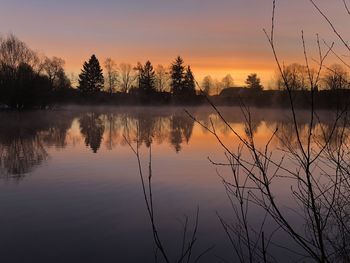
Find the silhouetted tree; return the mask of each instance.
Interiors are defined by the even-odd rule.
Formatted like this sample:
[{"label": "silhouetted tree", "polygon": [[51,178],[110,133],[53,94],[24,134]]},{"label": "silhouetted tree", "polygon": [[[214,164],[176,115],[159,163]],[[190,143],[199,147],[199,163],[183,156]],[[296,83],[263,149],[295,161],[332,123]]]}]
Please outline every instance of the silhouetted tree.
[{"label": "silhouetted tree", "polygon": [[216,78],[213,82],[213,86],[216,92],[216,96],[217,94],[218,96],[223,89],[223,83],[217,79]]},{"label": "silhouetted tree", "polygon": [[191,66],[188,66],[185,73],[184,77],[182,94],[183,96],[192,97],[196,95],[195,82],[194,76],[190,67]]},{"label": "silhouetted tree", "polygon": [[57,74],[57,78],[55,82],[54,83],[54,89],[59,91],[63,91],[68,89],[72,87],[71,81],[67,76],[64,70],[62,68]]},{"label": "silhouetted tree", "polygon": [[134,82],[137,82],[134,84],[138,87],[136,88],[140,88],[141,84],[141,77],[143,70],[143,65],[139,62],[137,62],[137,64],[133,69],[135,73],[134,78]]},{"label": "silhouetted tree", "polygon": [[120,68],[121,82],[121,92],[127,93],[129,91],[133,84],[135,80],[135,77],[133,73],[133,67],[129,64],[121,63],[119,67]]},{"label": "silhouetted tree", "polygon": [[233,77],[229,74],[225,76],[222,80],[223,89],[224,88],[228,88],[233,87],[234,83]]},{"label": "silhouetted tree", "polygon": [[48,78],[40,74],[41,68],[37,54],[35,52],[28,48],[26,44],[18,39],[13,35],[9,35],[8,37],[0,40],[0,103],[7,104],[10,108],[23,109],[33,107],[37,107],[44,108],[49,102],[49,94],[51,90],[51,86]]},{"label": "silhouetted tree", "polygon": [[116,88],[118,84],[118,71],[117,71],[115,62],[110,58],[107,58],[104,63],[104,67],[106,72],[106,90],[111,94],[116,91]]},{"label": "silhouetted tree", "polygon": [[[40,63],[39,59],[36,53],[27,46],[24,42],[20,40],[14,35],[11,34],[5,38],[0,39],[0,67],[6,66],[10,68],[15,71],[21,64],[25,64],[30,65],[33,69],[37,67]],[[39,70],[35,72],[39,73]]]},{"label": "silhouetted tree", "polygon": [[169,82],[169,74],[163,65],[158,65],[155,70],[156,76],[156,87],[157,91],[162,92],[168,90]]},{"label": "silhouetted tree", "polygon": [[58,90],[63,90],[67,89],[71,87],[71,85],[70,81],[66,75],[63,67],[64,67],[65,62],[63,59],[56,57],[52,57],[54,58],[45,58],[45,59],[42,65],[42,68],[45,74],[48,78],[53,89],[57,91]]},{"label": "silhouetted tree", "polygon": [[182,92],[183,83],[184,79],[185,70],[184,63],[183,59],[179,56],[173,64],[172,62],[171,69],[171,91],[174,96],[177,97],[181,96]]},{"label": "silhouetted tree", "polygon": [[51,89],[50,83],[47,77],[37,74],[30,65],[23,63],[15,69],[9,66],[3,66],[0,72],[0,96],[2,103],[6,104],[11,108],[20,110],[28,108],[37,107],[43,108],[47,106],[49,102],[49,98]]},{"label": "silhouetted tree", "polygon": [[44,71],[49,79],[49,80],[53,87],[53,85],[55,81],[58,77],[59,72],[62,70],[65,63],[66,62],[62,59],[57,57],[52,57],[54,58],[45,58],[44,62],[42,66]]},{"label": "silhouetted tree", "polygon": [[349,87],[349,83],[348,80],[349,78],[348,73],[344,68],[343,66],[336,64],[331,66],[330,65],[328,72],[325,74],[324,79],[324,84],[326,89],[331,90],[344,89]]},{"label": "silhouetted tree", "polygon": [[150,95],[154,93],[155,91],[155,72],[152,65],[150,61],[147,61],[143,67],[141,67],[140,71],[140,75],[139,86],[141,94],[146,95]]},{"label": "silhouetted tree", "polygon": [[255,90],[263,90],[263,86],[261,84],[260,78],[257,77],[257,74],[253,73],[254,74],[251,74],[247,77],[246,84],[248,88]]},{"label": "silhouetted tree", "polygon": [[209,76],[205,76],[202,82],[202,87],[203,91],[206,95],[210,95],[210,93],[211,93],[214,86],[214,82],[211,76],[207,75]]},{"label": "silhouetted tree", "polygon": [[[308,82],[309,78],[308,71],[307,67],[297,63],[293,63],[283,68],[283,73],[284,79],[279,72],[277,79],[277,86],[280,88],[278,89],[287,90],[287,88],[293,91],[298,90],[304,90],[309,84]],[[309,73],[314,73],[311,68]]]},{"label": "silhouetted tree", "polygon": [[93,93],[98,92],[102,90],[104,85],[104,81],[103,72],[99,62],[95,55],[92,55],[89,61],[84,63],[82,71],[80,75],[79,76],[79,85],[78,87],[82,92],[87,93]]}]

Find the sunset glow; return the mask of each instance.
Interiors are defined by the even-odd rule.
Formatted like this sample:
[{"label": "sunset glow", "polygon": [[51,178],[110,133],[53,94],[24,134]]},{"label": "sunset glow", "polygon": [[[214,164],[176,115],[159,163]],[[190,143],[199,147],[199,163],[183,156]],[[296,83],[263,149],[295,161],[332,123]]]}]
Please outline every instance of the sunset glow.
[{"label": "sunset glow", "polygon": [[[14,0],[3,2],[0,11],[0,30],[1,34],[13,33],[34,48],[50,56],[55,55],[65,59],[67,72],[78,73],[83,62],[94,52],[101,59],[111,57],[117,61],[134,64],[150,59],[154,65],[159,64],[168,65],[178,55],[183,56],[186,63],[191,64],[198,79],[209,74],[219,79],[229,72],[233,76],[237,85],[244,83],[245,75],[251,72],[257,72],[266,86],[274,76],[275,66],[268,43],[263,32],[263,28],[269,28],[271,23],[271,0],[221,0],[217,1],[201,0],[186,0],[176,1],[146,0],[116,1],[106,0],[100,1],[94,0],[56,1],[38,0],[32,1]],[[308,0],[278,1],[276,37],[281,58],[286,63],[298,61],[302,63],[301,30],[304,30],[310,50],[316,49],[315,34],[319,33],[321,38],[329,42],[333,41],[335,37]],[[339,12],[342,8],[342,1],[318,0],[320,7],[325,9],[340,31],[346,35],[348,32],[346,12]]]}]

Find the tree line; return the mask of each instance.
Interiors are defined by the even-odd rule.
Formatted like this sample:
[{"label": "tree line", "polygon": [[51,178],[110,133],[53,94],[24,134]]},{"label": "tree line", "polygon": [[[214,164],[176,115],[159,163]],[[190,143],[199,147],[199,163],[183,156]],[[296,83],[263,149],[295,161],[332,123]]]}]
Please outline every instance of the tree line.
[{"label": "tree line", "polygon": [[[168,69],[162,65],[157,65],[155,68],[149,60],[143,66],[139,61],[135,67],[130,64],[121,63],[118,67],[116,62],[111,58],[107,58],[104,62],[104,71],[95,55],[94,54],[88,62],[84,63],[82,73],[79,77],[79,84],[78,88],[83,91],[92,92],[85,89],[81,82],[88,78],[87,73],[88,67],[95,67],[95,71],[88,74],[96,75],[96,79],[98,83],[96,83],[97,91],[104,91],[111,94],[116,92],[129,93],[134,93],[138,89],[138,93],[151,94],[155,92],[170,92],[176,97],[181,97],[195,96],[198,91],[199,86],[205,95],[219,95],[223,89],[231,88],[235,85],[233,77],[228,73],[221,81],[214,79],[209,75],[205,76],[201,82],[197,85],[191,67],[184,64],[184,60],[179,56],[175,60]],[[260,78],[255,73],[251,73],[247,78],[245,83],[247,88],[259,90],[263,89]]]},{"label": "tree line", "polygon": [[118,70],[115,63],[111,58],[107,58],[104,63],[105,69],[105,77],[99,61],[95,55],[92,55],[89,61],[85,62],[78,81],[79,83],[77,88],[84,94],[90,95],[99,92],[107,92],[111,94],[118,92],[131,94],[145,98],[150,97],[158,93],[170,92],[175,99],[192,98],[196,97],[196,86],[194,76],[190,66],[186,66],[182,58],[178,57],[171,65],[170,72],[167,72],[164,67],[160,65],[155,69],[149,60],[144,64],[138,63],[134,68],[129,64],[121,64]]},{"label": "tree line", "polygon": [[67,89],[71,88],[71,83],[64,70],[64,60],[56,57],[49,58],[45,56],[41,56],[36,52],[31,49],[23,42],[13,35],[4,38],[0,38],[0,104],[4,104],[11,108],[22,109],[35,107],[44,108],[49,104],[51,95]]},{"label": "tree line", "polygon": [[[44,109],[56,104],[65,103],[100,103],[117,104],[144,103],[161,104],[176,103],[197,104],[205,101],[204,96],[218,95],[224,98],[228,94],[235,97],[233,101],[237,101],[242,94],[242,89],[252,101],[266,95],[260,79],[254,72],[246,78],[245,86],[237,88],[232,76],[228,74],[220,81],[209,76],[205,76],[202,81],[198,84],[190,65],[185,64],[183,59],[179,56],[171,64],[169,68],[162,65],[153,66],[151,62],[147,61],[143,64],[139,62],[136,66],[125,63],[117,64],[112,58],[108,58],[101,64],[95,55],[85,62],[77,81],[73,76],[69,78],[64,69],[65,61],[57,57],[47,57],[34,51],[14,35],[10,35],[0,39],[0,106],[14,109],[39,108]],[[313,70],[308,71],[306,67],[295,63],[284,67],[283,80],[281,75],[276,75],[276,90],[284,91],[286,83],[296,91],[305,91],[309,85],[308,81],[310,73],[316,78],[317,72]],[[333,65],[321,76],[322,82],[318,89],[334,91],[341,90],[349,90],[350,84],[348,72],[340,65]],[[222,104],[222,99],[216,101]]]}]

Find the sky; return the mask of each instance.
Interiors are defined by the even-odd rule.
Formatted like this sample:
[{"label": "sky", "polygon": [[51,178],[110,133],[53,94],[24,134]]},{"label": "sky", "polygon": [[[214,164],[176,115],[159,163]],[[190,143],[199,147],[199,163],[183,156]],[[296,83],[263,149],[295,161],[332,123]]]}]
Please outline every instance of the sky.
[{"label": "sky", "polygon": [[[15,34],[32,48],[49,56],[62,57],[66,62],[66,72],[79,73],[81,66],[93,53],[102,61],[109,56],[119,63],[123,62],[134,64],[150,60],[154,65],[161,64],[167,66],[180,54],[187,64],[191,65],[198,80],[207,75],[220,79],[227,74],[231,74],[237,85],[242,85],[247,75],[254,72],[258,73],[266,87],[271,85],[276,73],[276,66],[267,40],[263,32],[264,28],[271,29],[272,0],[58,0],[0,0],[0,34],[5,35],[9,33]],[[306,42],[310,57],[317,57],[316,34],[328,42],[336,41],[336,49],[343,55],[347,54],[329,27],[308,0],[277,0],[276,19],[276,44],[279,57],[283,63],[303,62],[303,52],[300,32],[304,30]],[[344,36],[350,36],[350,17],[345,11],[342,0],[315,0],[331,19]],[[335,59],[331,57],[329,63],[333,63]]]}]

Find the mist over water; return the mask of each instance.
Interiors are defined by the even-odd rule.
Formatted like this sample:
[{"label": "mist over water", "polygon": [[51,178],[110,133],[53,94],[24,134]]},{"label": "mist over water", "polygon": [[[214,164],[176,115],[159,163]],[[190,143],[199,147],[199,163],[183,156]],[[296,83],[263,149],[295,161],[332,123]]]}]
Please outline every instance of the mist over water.
[{"label": "mist over water", "polygon": [[[232,213],[225,191],[215,167],[209,162],[208,156],[218,162],[225,160],[224,151],[212,135],[187,115],[183,108],[153,108],[149,107],[131,108],[71,108],[45,112],[2,112],[0,127],[0,237],[1,259],[8,262],[153,262],[154,250],[151,227],[146,212],[136,160],[125,138],[135,145],[138,139],[141,144],[142,165],[147,169],[150,146],[152,147],[153,183],[156,216],[162,238],[172,249],[171,253],[177,253],[182,236],[182,226],[180,222],[186,214],[193,222],[197,206],[200,210],[198,242],[195,252],[199,252],[215,244],[215,249],[200,262],[220,262],[219,258],[233,259],[234,255],[216,213],[230,220]],[[294,140],[289,111],[252,109],[252,118],[257,146],[264,147],[276,127],[292,146]],[[185,109],[204,125],[208,125],[212,122],[223,141],[233,150],[237,150],[238,142],[213,110],[205,107],[197,108]],[[222,108],[223,115],[235,130],[244,137],[247,131],[240,108]],[[290,185],[281,185],[277,180],[275,188],[280,203],[293,208],[293,202],[288,194]],[[275,159],[281,158],[284,146],[275,141],[271,145]],[[332,120],[332,113],[324,111],[319,114],[325,128]],[[307,116],[305,112],[298,112],[300,129],[307,126]],[[219,169],[220,175],[230,177],[230,171],[224,167]],[[257,210],[252,212],[257,223],[263,215]],[[275,248],[277,256],[286,256],[286,251]],[[297,227],[299,218],[290,212]],[[276,234],[276,243],[286,237]],[[319,127],[313,127],[316,134]]]}]

